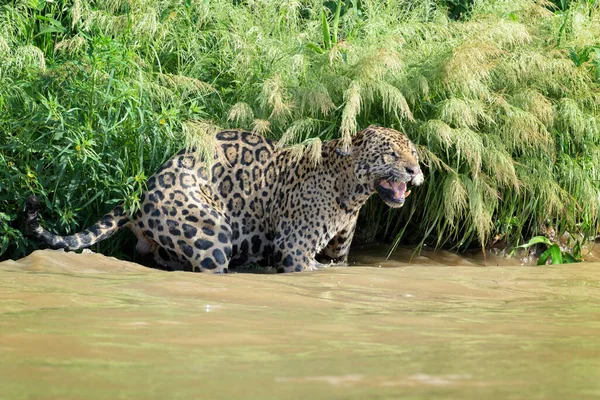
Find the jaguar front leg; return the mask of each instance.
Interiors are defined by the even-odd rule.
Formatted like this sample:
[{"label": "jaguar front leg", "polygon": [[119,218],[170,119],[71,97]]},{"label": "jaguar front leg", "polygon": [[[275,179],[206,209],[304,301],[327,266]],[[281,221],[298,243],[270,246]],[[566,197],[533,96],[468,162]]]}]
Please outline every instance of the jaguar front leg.
[{"label": "jaguar front leg", "polygon": [[285,235],[281,233],[276,233],[274,243],[275,247],[274,256],[275,265],[277,272],[293,272],[310,271],[326,267],[328,266],[318,262],[315,258],[315,241],[310,237],[305,237],[294,232]]},{"label": "jaguar front leg", "polygon": [[348,224],[337,233],[329,242],[326,247],[319,252],[316,259],[322,263],[340,265],[347,265],[348,255],[356,227],[358,216],[358,211],[351,218]]},{"label": "jaguar front leg", "polygon": [[274,258],[282,260],[276,263],[276,268],[278,273],[287,272],[294,272],[311,271],[328,267],[328,265],[320,263],[312,256],[299,250],[287,252],[288,251],[281,251],[277,250]]}]

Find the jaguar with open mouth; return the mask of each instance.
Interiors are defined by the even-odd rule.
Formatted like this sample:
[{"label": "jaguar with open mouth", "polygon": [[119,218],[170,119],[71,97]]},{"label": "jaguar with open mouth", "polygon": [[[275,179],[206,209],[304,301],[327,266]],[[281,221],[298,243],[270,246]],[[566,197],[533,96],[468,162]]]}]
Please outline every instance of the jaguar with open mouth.
[{"label": "jaguar with open mouth", "polygon": [[424,176],[419,164],[419,158],[416,147],[404,134],[394,134],[390,130],[374,131],[363,139],[365,143],[361,144],[370,151],[363,159],[357,160],[356,175],[358,179],[369,186],[371,193],[377,193],[380,197],[389,207],[398,208],[403,206],[407,197],[412,193],[408,186],[417,186],[423,184]]},{"label": "jaguar with open mouth", "polygon": [[418,166],[417,168],[407,169],[408,178],[404,178],[395,176],[391,176],[378,179],[375,184],[376,191],[385,203],[392,207],[401,207],[405,204],[405,199],[411,194],[411,190],[407,188],[409,184],[416,185],[420,185],[422,182],[422,174]]},{"label": "jaguar with open mouth", "polygon": [[297,155],[293,149],[279,146],[270,140],[243,130],[226,130],[215,135],[215,162],[209,167],[199,161],[197,151],[190,149],[177,153],[149,178],[136,211],[128,210],[122,203],[93,225],[73,235],[57,235],[43,228],[38,221],[39,201],[34,195],[26,200],[26,232],[51,247],[75,250],[91,246],[126,227],[132,230],[137,238],[136,250],[141,257],[150,256],[156,265],[164,269],[201,271],[222,273],[252,263],[272,266],[279,272],[306,271],[324,267],[332,262],[345,264],[361,209],[372,194],[378,193],[387,205],[394,208],[402,207],[409,192],[407,185],[420,185],[424,180],[416,147],[404,133],[389,128],[370,126],[352,136],[350,143],[341,138],[321,143],[321,156],[318,163],[309,153]]},{"label": "jaguar with open mouth", "polygon": [[397,206],[401,206],[404,204],[405,200],[410,194],[412,190],[407,190],[407,183],[403,181],[398,180],[393,177],[389,178],[383,178],[379,180],[376,184],[376,189],[380,197],[387,203],[391,203]]}]

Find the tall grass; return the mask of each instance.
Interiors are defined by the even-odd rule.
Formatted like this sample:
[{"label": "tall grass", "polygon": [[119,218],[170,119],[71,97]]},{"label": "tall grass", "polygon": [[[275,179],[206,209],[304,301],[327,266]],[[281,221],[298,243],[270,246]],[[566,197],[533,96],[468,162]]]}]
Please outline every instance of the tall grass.
[{"label": "tall grass", "polygon": [[[428,172],[427,183],[416,190],[404,209],[389,211],[375,197],[369,201],[361,220],[362,233],[398,242],[410,236],[421,243],[465,248],[474,244],[485,247],[494,236],[515,243],[538,233],[541,225],[552,225],[557,232],[569,231],[590,235],[598,233],[600,170],[600,70],[600,8],[593,2],[574,2],[555,12],[543,1],[475,1],[460,19],[434,1],[353,1],[327,8],[321,1],[85,0],[60,1],[14,0],[0,8],[0,255],[19,257],[36,245],[21,236],[16,222],[26,196],[34,192],[47,201],[46,225],[62,232],[73,232],[92,222],[112,205],[123,201],[135,208],[146,177],[176,150],[190,144],[209,144],[216,127],[242,127],[317,154],[321,140],[342,136],[348,143],[354,133],[372,122],[404,130],[416,144]],[[100,251],[115,253],[129,237],[123,236],[98,246]]]}]

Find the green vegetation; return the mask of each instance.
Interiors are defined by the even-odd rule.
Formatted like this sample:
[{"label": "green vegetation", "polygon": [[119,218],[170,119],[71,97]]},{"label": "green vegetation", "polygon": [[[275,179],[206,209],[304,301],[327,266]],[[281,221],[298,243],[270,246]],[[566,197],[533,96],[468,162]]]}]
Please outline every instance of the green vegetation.
[{"label": "green vegetation", "polygon": [[[117,202],[135,207],[146,177],[179,148],[192,144],[208,144],[217,127],[242,127],[293,144],[318,150],[320,141],[339,136],[348,139],[367,124],[376,123],[405,131],[417,145],[427,172],[426,184],[414,191],[404,209],[391,211],[373,197],[363,212],[361,231],[397,243],[404,239],[461,249],[474,245],[484,246],[495,236],[516,244],[536,234],[543,223],[558,231],[594,236],[598,231],[600,164],[600,5],[595,1],[564,2],[556,9],[550,3],[528,0],[450,1],[445,8],[442,2],[399,0],[350,0],[346,2],[241,0],[11,0],[0,6],[0,256],[20,257],[35,246],[20,235],[17,220],[26,196],[34,192],[47,202],[45,225],[61,232],[72,232],[90,224]],[[115,253],[131,237],[122,235],[97,247],[104,253]],[[466,6],[469,12],[454,15],[457,6]]]},{"label": "green vegetation", "polygon": [[578,241],[574,247],[573,254],[562,250],[559,244],[551,242],[546,236],[537,236],[530,239],[528,243],[518,246],[520,248],[524,248],[526,249],[539,244],[542,244],[546,246],[546,250],[540,254],[537,265],[546,265],[549,260],[550,260],[552,264],[561,264],[581,262],[583,258],[582,257],[581,245]]}]

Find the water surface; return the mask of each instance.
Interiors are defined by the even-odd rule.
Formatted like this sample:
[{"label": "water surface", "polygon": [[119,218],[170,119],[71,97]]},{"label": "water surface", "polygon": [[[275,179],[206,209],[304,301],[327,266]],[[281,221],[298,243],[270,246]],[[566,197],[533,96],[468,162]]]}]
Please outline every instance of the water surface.
[{"label": "water surface", "polygon": [[411,258],[409,252],[401,251],[387,262],[381,250],[359,252],[355,260],[366,267],[331,268],[313,273],[268,275],[250,274],[215,275],[159,271],[95,254],[79,254],[39,250],[23,260],[0,263],[0,399],[407,399],[590,399],[600,397],[600,262],[596,257],[583,264],[548,267],[521,266],[518,261],[489,256],[484,267],[482,255],[469,259],[447,253]]}]

